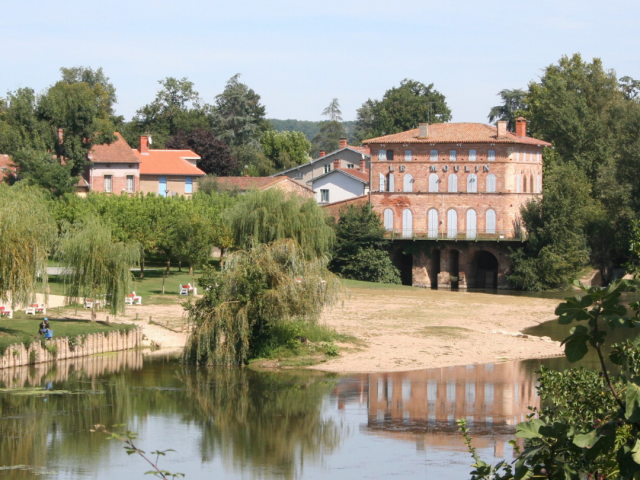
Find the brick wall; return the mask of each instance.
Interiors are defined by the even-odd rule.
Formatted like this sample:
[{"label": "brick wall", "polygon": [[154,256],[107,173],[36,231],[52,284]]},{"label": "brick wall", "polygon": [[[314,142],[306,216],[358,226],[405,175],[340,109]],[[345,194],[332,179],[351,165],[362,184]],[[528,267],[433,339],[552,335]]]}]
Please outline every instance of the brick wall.
[{"label": "brick wall", "polygon": [[285,176],[286,180],[283,180],[268,188],[277,188],[287,193],[294,193],[304,198],[313,198],[313,191],[299,184],[295,181]]}]

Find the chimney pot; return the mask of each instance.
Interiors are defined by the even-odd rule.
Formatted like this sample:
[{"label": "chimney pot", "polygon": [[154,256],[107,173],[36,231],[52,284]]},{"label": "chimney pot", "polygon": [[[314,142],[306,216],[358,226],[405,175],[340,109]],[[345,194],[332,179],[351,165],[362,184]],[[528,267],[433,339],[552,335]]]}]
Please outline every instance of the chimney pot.
[{"label": "chimney pot", "polygon": [[140,139],[140,153],[144,155],[148,155],[149,153],[149,136],[141,136]]},{"label": "chimney pot", "polygon": [[421,138],[427,138],[428,136],[428,123],[420,123],[419,126],[419,133],[418,137]]},{"label": "chimney pot", "polygon": [[339,146],[340,144],[340,149],[346,148],[347,146],[347,138],[343,138],[345,137],[341,138],[340,137]]},{"label": "chimney pot", "polygon": [[58,142],[61,146],[64,142],[64,129],[60,128],[57,130]]},{"label": "chimney pot", "polygon": [[522,117],[518,117],[516,120],[516,135],[520,137],[526,137],[527,135],[527,123],[526,119]]},{"label": "chimney pot", "polygon": [[319,153],[319,157],[324,157],[326,155],[326,151],[324,150],[320,150]]},{"label": "chimney pot", "polygon": [[367,169],[366,168],[366,161],[365,159],[361,159],[360,162],[360,170],[362,173],[366,173]]},{"label": "chimney pot", "polygon": [[506,136],[507,130],[507,122],[505,121],[498,121],[497,124],[497,138],[501,138]]},{"label": "chimney pot", "polygon": [[340,159],[336,159],[334,160],[333,161],[333,169],[337,169],[340,168],[341,165],[339,164],[341,163]]}]

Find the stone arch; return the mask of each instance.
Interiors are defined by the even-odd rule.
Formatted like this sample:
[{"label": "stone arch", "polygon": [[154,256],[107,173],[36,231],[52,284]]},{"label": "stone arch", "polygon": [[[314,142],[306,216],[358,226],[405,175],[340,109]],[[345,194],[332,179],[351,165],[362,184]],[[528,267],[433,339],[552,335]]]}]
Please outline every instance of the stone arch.
[{"label": "stone arch", "polygon": [[448,267],[450,276],[450,284],[452,289],[456,289],[459,287],[460,263],[460,253],[457,249],[453,249],[449,251],[449,263]]},{"label": "stone arch", "polygon": [[496,289],[498,285],[498,278],[499,264],[498,260],[494,254],[486,250],[478,250],[473,256],[471,267],[473,273],[474,283],[473,288],[481,288]]},{"label": "stone arch", "polygon": [[428,274],[432,290],[438,288],[438,275],[440,272],[441,257],[441,253],[440,249],[433,249],[431,252],[430,264],[428,270]]}]

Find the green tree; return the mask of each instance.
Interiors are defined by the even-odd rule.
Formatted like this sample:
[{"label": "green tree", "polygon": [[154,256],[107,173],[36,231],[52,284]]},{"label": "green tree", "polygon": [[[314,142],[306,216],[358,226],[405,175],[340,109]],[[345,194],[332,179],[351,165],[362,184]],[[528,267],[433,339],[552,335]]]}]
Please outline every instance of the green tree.
[{"label": "green tree", "polygon": [[368,99],[357,112],[356,129],[356,136],[361,140],[368,138],[397,133],[419,127],[419,123],[439,123],[451,121],[452,116],[444,95],[434,89],[433,84],[426,85],[415,80],[403,79],[398,87],[394,87],[386,91],[381,101]]},{"label": "green tree", "polygon": [[290,131],[277,132],[274,130],[268,130],[262,136],[260,141],[264,155],[272,163],[272,173],[291,168],[305,163],[310,160],[309,154],[311,145],[302,132],[288,132]]},{"label": "green tree", "polygon": [[101,117],[108,118],[114,116],[114,105],[117,101],[116,89],[109,79],[104,73],[102,67],[96,70],[86,67],[81,67],[63,68],[60,69],[62,76],[62,81],[69,84],[86,83],[92,90],[96,97],[96,101]]},{"label": "green tree", "polygon": [[279,189],[270,189],[262,191],[251,191],[241,198],[235,206],[226,213],[226,218],[233,235],[235,243],[238,247],[247,249],[256,244],[268,243],[287,238],[295,240],[301,247],[308,258],[321,257],[328,253],[334,238],[333,229],[327,225],[324,211],[317,204],[314,199],[305,199],[296,195],[287,195]]},{"label": "green tree", "polygon": [[[111,230],[98,219],[90,217],[65,228],[61,237],[56,254],[57,259],[64,268],[63,273],[65,292],[68,301],[76,303],[82,298],[91,298],[95,300],[105,299],[106,303],[113,314],[124,312],[125,295],[129,293],[132,277],[130,268],[140,263],[140,247],[133,243],[113,242]],[[91,319],[95,321],[95,301]]]},{"label": "green tree", "polygon": [[327,107],[323,110],[322,115],[328,117],[330,121],[338,121],[338,122],[342,121],[342,114],[339,103],[338,99],[334,98]]},{"label": "green tree", "polygon": [[232,155],[231,149],[223,142],[216,137],[213,131],[202,129],[197,129],[189,133],[179,133],[166,142],[166,148],[173,149],[190,149],[199,155],[202,159],[197,162],[197,166],[202,169],[205,173],[220,176],[228,176],[238,173],[239,169],[238,159]]},{"label": "green tree", "polygon": [[542,199],[531,201],[523,207],[521,212],[523,227],[529,235],[522,248],[512,251],[512,271],[508,278],[509,283],[518,288],[529,290],[562,289],[568,286],[571,280],[588,261],[589,257],[585,228],[596,212],[593,201],[589,195],[590,191],[588,178],[573,164],[551,166],[545,177],[545,187]]},{"label": "green tree", "polygon": [[387,250],[390,245],[389,241],[384,238],[385,231],[379,216],[373,212],[369,205],[357,206],[351,205],[341,210],[339,220],[335,225],[336,238],[332,252],[332,259],[330,265],[332,271],[346,278],[373,282],[401,284],[399,271],[392,263]]},{"label": "green tree", "polygon": [[492,108],[488,116],[489,122],[494,123],[498,121],[507,121],[507,130],[511,132],[515,132],[515,120],[520,111],[524,110],[525,106],[524,99],[526,92],[520,89],[503,89],[498,94],[501,98],[503,103]]},{"label": "green tree", "polygon": [[55,196],[61,196],[70,193],[75,193],[78,177],[72,176],[70,167],[61,164],[60,161],[52,157],[50,153],[23,149],[19,151],[13,156],[13,160],[19,169],[19,177],[20,181],[33,186],[38,186],[46,190]]},{"label": "green tree", "polygon": [[265,342],[275,328],[298,321],[310,324],[315,324],[323,308],[336,302],[340,296],[342,290],[339,280],[326,269],[326,260],[322,258],[309,259],[297,243],[289,239],[282,239],[269,245],[261,244],[230,255],[221,273],[211,271],[198,282],[206,294],[188,310],[196,328],[188,339],[183,358],[189,363],[212,365],[243,365],[256,354],[257,343]]},{"label": "green tree", "polygon": [[319,151],[323,150],[327,152],[333,152],[339,148],[341,138],[346,138],[347,134],[341,122],[341,112],[337,97],[323,110],[322,115],[329,117],[329,120],[322,122],[319,130],[312,141],[312,150],[314,157],[318,155]]},{"label": "green tree", "polygon": [[46,293],[47,275],[46,271],[47,261],[55,242],[57,232],[54,219],[50,212],[50,205],[43,193],[37,189],[24,186],[10,187],[0,184],[0,223],[2,230],[0,237],[0,300],[6,302],[10,300],[12,305],[25,305],[34,301],[36,292],[40,289],[41,293]]}]

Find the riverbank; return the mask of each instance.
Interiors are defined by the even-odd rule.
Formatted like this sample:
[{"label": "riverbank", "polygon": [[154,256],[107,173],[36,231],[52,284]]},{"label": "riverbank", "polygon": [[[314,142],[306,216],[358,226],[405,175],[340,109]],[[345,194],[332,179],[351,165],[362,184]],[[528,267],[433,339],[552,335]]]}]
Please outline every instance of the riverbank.
[{"label": "riverbank", "polygon": [[408,287],[368,284],[363,282],[349,282],[350,295],[342,305],[326,310],[320,322],[342,334],[357,337],[364,345],[341,344],[341,355],[310,368],[338,373],[407,371],[461,365],[495,363],[513,360],[556,356],[564,353],[559,343],[545,337],[526,336],[520,333],[525,329],[556,318],[554,312],[559,300],[516,296],[431,290]]}]

